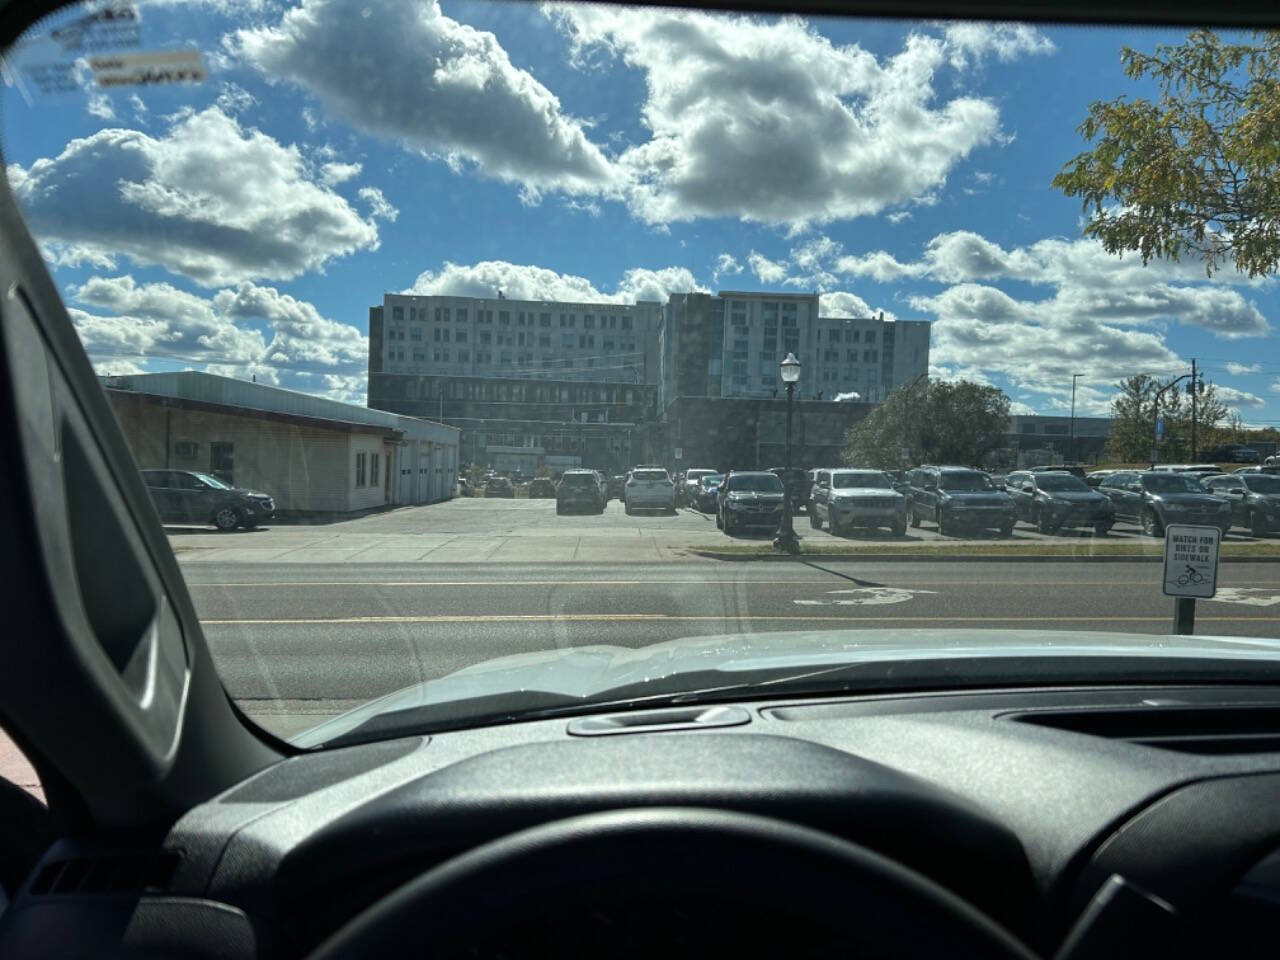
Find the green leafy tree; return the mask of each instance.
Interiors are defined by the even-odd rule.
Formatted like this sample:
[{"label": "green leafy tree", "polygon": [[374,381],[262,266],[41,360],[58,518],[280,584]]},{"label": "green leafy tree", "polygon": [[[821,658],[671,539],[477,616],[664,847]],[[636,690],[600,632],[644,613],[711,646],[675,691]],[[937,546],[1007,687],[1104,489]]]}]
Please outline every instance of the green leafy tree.
[{"label": "green leafy tree", "polygon": [[1151,79],[1161,92],[1157,100],[1124,97],[1093,103],[1078,132],[1094,146],[1068,163],[1052,182],[1068,196],[1079,197],[1089,219],[1084,233],[1098,239],[1109,253],[1139,252],[1145,264],[1153,258],[1179,259],[1185,254],[1202,260],[1209,275],[1226,262],[1250,276],[1273,273],[1280,259],[1280,33],[1256,33],[1251,42],[1226,43],[1213,31],[1199,30],[1179,45],[1159,45],[1151,55],[1124,46],[1121,55],[1126,74],[1134,80]]},{"label": "green leafy tree", "polygon": [[1010,400],[1000,389],[967,381],[952,381],[900,387],[891,392],[886,401],[846,433],[844,459],[850,465],[891,469],[901,467],[901,451],[905,446],[912,461],[979,465],[1004,444],[1009,422]]},{"label": "green leafy tree", "polygon": [[[1167,389],[1173,378],[1162,380],[1140,373],[1116,383],[1117,393],[1111,402],[1112,426],[1106,450],[1110,462],[1141,462],[1150,458],[1155,432],[1156,400],[1159,392],[1159,413],[1164,419],[1164,431],[1158,446],[1160,459],[1191,458],[1192,408],[1185,381]],[[1195,411],[1199,451],[1220,443],[1218,426],[1228,415],[1227,407],[1218,397],[1214,385],[1208,382],[1196,398]]]}]

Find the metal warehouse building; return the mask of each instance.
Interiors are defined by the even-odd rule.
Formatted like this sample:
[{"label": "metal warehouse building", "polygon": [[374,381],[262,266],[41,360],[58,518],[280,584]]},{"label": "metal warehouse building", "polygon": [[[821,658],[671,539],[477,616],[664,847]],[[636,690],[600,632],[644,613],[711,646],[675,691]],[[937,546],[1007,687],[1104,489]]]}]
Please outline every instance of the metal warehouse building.
[{"label": "metal warehouse building", "polygon": [[140,468],[187,469],[210,473],[233,485],[271,493],[280,513],[352,512],[394,504],[421,504],[447,499],[456,491],[459,429],[435,422],[363,407],[261,384],[190,371],[105,377],[101,379],[111,405]]}]

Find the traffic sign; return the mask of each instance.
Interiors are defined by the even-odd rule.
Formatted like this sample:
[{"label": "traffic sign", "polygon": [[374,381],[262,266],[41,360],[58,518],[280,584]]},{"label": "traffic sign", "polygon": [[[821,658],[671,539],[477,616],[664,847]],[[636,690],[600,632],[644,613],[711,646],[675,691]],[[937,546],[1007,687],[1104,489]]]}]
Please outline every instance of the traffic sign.
[{"label": "traffic sign", "polygon": [[1221,533],[1220,528],[1212,526],[1170,525],[1166,527],[1163,579],[1163,593],[1168,596],[1194,598],[1212,598],[1216,592]]}]

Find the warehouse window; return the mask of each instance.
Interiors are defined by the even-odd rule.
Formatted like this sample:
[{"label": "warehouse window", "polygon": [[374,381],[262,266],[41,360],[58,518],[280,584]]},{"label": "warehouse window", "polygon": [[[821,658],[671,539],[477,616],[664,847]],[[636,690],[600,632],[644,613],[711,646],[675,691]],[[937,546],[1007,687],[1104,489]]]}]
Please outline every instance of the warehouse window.
[{"label": "warehouse window", "polygon": [[362,452],[356,454],[356,459],[355,463],[356,469],[356,475],[355,486],[360,487],[366,485],[366,476],[367,454]]}]

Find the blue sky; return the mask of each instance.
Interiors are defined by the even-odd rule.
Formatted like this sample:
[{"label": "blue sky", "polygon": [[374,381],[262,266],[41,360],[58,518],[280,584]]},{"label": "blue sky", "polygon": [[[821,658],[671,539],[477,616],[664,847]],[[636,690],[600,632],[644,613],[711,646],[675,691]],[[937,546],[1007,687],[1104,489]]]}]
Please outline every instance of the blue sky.
[{"label": "blue sky", "polygon": [[[1075,130],[1092,100],[1151,93],[1123,77],[1118,49],[1180,40],[1179,32],[863,21],[764,19],[510,3],[211,0],[141,5],[141,49],[199,48],[210,73],[203,84],[100,90],[78,55],[41,36],[13,57],[4,102],[4,151],[10,179],[99,370],[204,369],[362,401],[368,306],[396,290],[625,300],[691,289],[819,290],[825,312],[932,320],[934,374],[995,382],[1025,411],[1060,412],[1069,404],[1071,373],[1081,372],[1079,410],[1105,413],[1115,379],[1131,372],[1177,373],[1195,356],[1248,423],[1280,423],[1279,311],[1275,285],[1222,272],[1209,281],[1196,263],[1150,265],[1108,255],[1080,234],[1080,204],[1049,188],[1051,177],[1084,146]],[[70,92],[41,93],[31,67],[62,61],[77,81]]]}]

